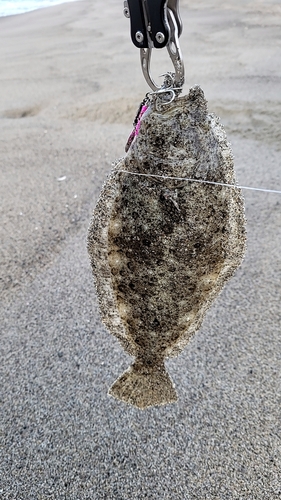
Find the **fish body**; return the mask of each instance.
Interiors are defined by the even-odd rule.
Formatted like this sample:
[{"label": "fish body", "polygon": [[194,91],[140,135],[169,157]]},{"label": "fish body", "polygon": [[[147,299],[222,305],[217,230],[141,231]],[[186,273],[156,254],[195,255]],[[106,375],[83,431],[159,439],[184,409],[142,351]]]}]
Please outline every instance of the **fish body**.
[{"label": "fish body", "polygon": [[[243,198],[239,189],[205,183],[204,181],[236,185],[232,153],[223,128],[216,116],[208,113],[206,100],[200,86],[192,88],[187,96],[177,98],[169,104],[159,104],[156,98],[150,102],[139,123],[138,132],[123,159],[116,163],[101,193],[93,215],[88,235],[88,248],[97,290],[102,320],[111,333],[116,336],[126,351],[136,358],[134,363],[112,386],[108,394],[140,408],[177,401],[177,393],[164,365],[165,358],[179,354],[200,326],[205,313],[242,261],[246,242]],[[186,181],[187,177],[201,182]]]}]

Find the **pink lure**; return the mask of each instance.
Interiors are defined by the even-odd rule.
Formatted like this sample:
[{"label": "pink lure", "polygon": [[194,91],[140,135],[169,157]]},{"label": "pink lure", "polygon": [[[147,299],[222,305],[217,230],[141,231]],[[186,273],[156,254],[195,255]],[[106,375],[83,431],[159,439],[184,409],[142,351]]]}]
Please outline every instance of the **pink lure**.
[{"label": "pink lure", "polygon": [[140,125],[141,119],[144,113],[147,111],[148,107],[147,105],[144,105],[142,106],[137,119],[137,123],[135,126],[128,139],[125,149],[126,153],[128,151],[135,137],[137,137],[140,129]]}]

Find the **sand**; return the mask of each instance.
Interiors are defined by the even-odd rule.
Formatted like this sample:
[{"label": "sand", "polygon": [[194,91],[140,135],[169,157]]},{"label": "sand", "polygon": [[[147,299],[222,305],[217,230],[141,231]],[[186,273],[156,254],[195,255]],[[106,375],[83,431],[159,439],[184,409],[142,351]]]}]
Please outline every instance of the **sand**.
[{"label": "sand", "polygon": [[[281,497],[281,413],[280,278],[281,196],[245,191],[248,226],[248,249],[244,263],[209,312],[201,330],[179,358],[168,361],[168,368],[179,390],[179,404],[142,412],[107,397],[107,389],[130,361],[113,337],[106,332],[99,318],[86,246],[86,234],[92,209],[113,160],[122,155],[136,110],[148,88],[141,74],[138,51],[130,41],[128,20],[122,16],[122,2],[83,0],[17,16],[0,18],[0,97],[1,317],[1,425],[0,498],[13,500],[54,499],[80,500],[89,499],[182,499],[273,500]],[[181,43],[186,69],[186,90],[197,83],[201,85],[209,102],[209,109],[221,117],[234,151],[238,180],[240,184],[281,189],[280,151],[281,9],[279,1],[181,1],[181,11],[184,27]],[[154,53],[151,69],[155,77],[170,68],[166,50]]]}]

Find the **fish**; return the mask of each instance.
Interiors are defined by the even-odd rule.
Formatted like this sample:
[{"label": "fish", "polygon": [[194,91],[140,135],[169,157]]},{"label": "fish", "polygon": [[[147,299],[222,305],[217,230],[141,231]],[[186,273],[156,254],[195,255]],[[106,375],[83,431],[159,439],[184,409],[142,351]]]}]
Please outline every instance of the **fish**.
[{"label": "fish", "polygon": [[87,245],[96,288],[102,321],[111,334],[115,336],[128,354],[134,357],[133,363],[113,384],[109,391],[110,396],[140,409],[174,403],[179,399],[176,388],[165,367],[165,359],[176,356],[184,349],[201,325],[206,312],[243,261],[246,245],[246,226],[244,200],[236,181],[232,151],[219,117],[208,111],[207,101],[200,86],[196,84],[185,96],[177,96],[169,102],[155,94],[150,96],[139,116],[135,130],[131,135],[125,156],[115,163],[102,189],[93,214],[88,232]]}]

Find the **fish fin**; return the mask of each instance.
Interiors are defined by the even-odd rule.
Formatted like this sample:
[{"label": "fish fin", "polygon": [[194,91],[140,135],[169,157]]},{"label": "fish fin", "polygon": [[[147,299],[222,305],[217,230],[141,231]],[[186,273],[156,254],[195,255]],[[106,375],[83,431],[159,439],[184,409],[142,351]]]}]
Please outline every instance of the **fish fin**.
[{"label": "fish fin", "polygon": [[145,409],[152,406],[163,405],[176,402],[178,398],[174,385],[168,373],[165,368],[164,363],[157,367],[147,369],[135,363],[118,378],[109,390],[108,394],[118,399],[141,409]]}]

